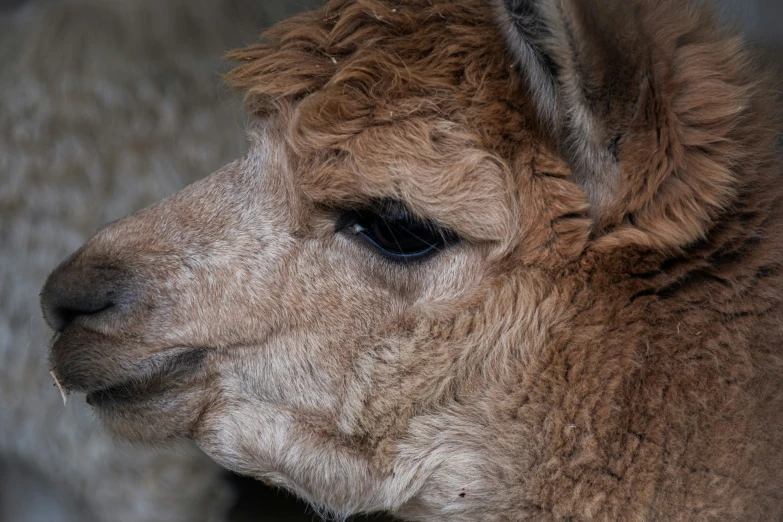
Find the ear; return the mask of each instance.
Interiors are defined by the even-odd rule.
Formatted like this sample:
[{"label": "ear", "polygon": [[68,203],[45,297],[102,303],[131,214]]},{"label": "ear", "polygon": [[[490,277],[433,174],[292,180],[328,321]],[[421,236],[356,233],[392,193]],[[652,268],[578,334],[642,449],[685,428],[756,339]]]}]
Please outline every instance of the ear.
[{"label": "ear", "polygon": [[598,217],[614,204],[620,193],[620,180],[617,147],[636,112],[648,64],[649,53],[642,36],[640,16],[633,0],[493,0],[498,18],[507,40],[509,50],[528,86],[536,115],[561,154],[570,164],[575,180],[582,185],[592,206],[594,216]]}]

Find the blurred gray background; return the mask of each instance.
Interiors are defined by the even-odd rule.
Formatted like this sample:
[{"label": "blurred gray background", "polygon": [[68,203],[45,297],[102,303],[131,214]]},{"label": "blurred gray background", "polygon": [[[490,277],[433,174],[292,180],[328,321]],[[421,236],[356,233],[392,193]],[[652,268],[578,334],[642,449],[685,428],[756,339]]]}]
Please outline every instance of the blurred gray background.
[{"label": "blurred gray background", "polygon": [[[743,26],[751,37],[771,47],[779,46],[783,47],[783,30],[781,26],[783,19],[783,0],[712,0],[722,6],[727,16],[742,20]],[[298,10],[302,10],[319,4],[319,0],[258,0],[266,5],[272,19],[280,19]],[[0,10],[13,8],[24,3],[27,0],[0,0]]]},{"label": "blurred gray background", "polygon": [[766,58],[777,70],[783,70],[783,0],[707,0],[718,4],[725,19],[739,23],[748,37],[763,49]]},{"label": "blurred gray background", "polygon": [[783,46],[783,30],[780,25],[783,20],[783,1],[779,0],[718,0],[724,7],[726,14],[738,17],[743,21],[745,29],[751,37],[771,46]]}]

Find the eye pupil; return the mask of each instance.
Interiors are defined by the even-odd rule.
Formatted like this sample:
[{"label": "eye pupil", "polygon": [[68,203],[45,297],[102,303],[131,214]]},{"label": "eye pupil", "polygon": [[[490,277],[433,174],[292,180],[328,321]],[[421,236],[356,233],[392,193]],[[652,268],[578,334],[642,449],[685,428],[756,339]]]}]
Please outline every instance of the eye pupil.
[{"label": "eye pupil", "polygon": [[442,237],[437,231],[430,230],[426,225],[407,219],[396,219],[380,215],[374,215],[370,229],[372,235],[371,239],[380,247],[388,252],[399,255],[416,255],[438,247]]},{"label": "eye pupil", "polygon": [[340,219],[337,229],[344,229],[361,238],[387,258],[402,262],[419,260],[437,252],[456,239],[455,235],[415,216],[401,203],[382,202],[364,210],[347,212]]}]

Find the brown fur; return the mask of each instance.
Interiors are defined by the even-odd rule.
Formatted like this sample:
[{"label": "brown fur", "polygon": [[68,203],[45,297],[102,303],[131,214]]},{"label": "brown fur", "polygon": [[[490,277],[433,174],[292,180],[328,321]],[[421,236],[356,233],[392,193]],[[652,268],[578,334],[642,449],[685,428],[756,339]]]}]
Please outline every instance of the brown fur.
[{"label": "brown fur", "polygon": [[[775,97],[736,36],[722,32],[707,9],[680,0],[591,3],[580,0],[534,2],[549,31],[528,41],[557,74],[537,77],[515,45],[525,44],[501,8],[478,0],[334,0],[316,11],[293,18],[267,32],[262,43],[231,54],[240,63],[227,80],[247,92],[248,109],[258,117],[250,155],[171,198],[105,228],[51,276],[44,291],[44,313],[57,325],[56,296],[103,299],[101,291],[133,297],[70,322],[54,346],[53,364],[72,388],[89,392],[122,383],[124,399],[97,408],[107,425],[127,437],[156,441],[176,436],[191,437],[216,460],[233,469],[285,486],[338,514],[388,509],[410,520],[768,520],[783,517],[783,367],[781,307],[783,237]],[[396,199],[465,239],[429,261],[403,267],[383,259],[333,229],[339,209],[379,198]],[[77,288],[86,277],[96,282],[93,289]]]}]

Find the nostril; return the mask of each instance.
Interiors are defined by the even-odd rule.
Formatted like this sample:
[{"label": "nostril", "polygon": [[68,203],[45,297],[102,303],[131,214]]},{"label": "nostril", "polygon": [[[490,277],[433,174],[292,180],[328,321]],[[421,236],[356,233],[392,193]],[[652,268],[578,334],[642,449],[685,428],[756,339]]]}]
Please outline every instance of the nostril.
[{"label": "nostril", "polygon": [[54,311],[55,316],[59,319],[60,328],[56,328],[56,331],[60,332],[68,325],[72,323],[80,314],[77,310],[69,308],[59,308]]},{"label": "nostril", "polygon": [[65,306],[56,308],[53,312],[57,319],[59,328],[53,328],[57,331],[60,332],[80,316],[96,315],[105,311],[113,307],[114,303],[109,303],[97,309],[81,309]]},{"label": "nostril", "polygon": [[96,316],[114,307],[114,301],[103,299],[99,292],[91,291],[87,288],[69,289],[72,293],[55,293],[46,288],[41,297],[42,308],[45,320],[54,331],[61,332],[80,317],[91,316]]},{"label": "nostril", "polygon": [[123,290],[129,287],[127,274],[123,271],[112,268],[109,269],[80,262],[78,255],[74,260],[70,260],[59,267],[49,276],[41,292],[41,306],[45,320],[54,331],[61,332],[80,317],[101,315],[130,299],[129,292]]}]

